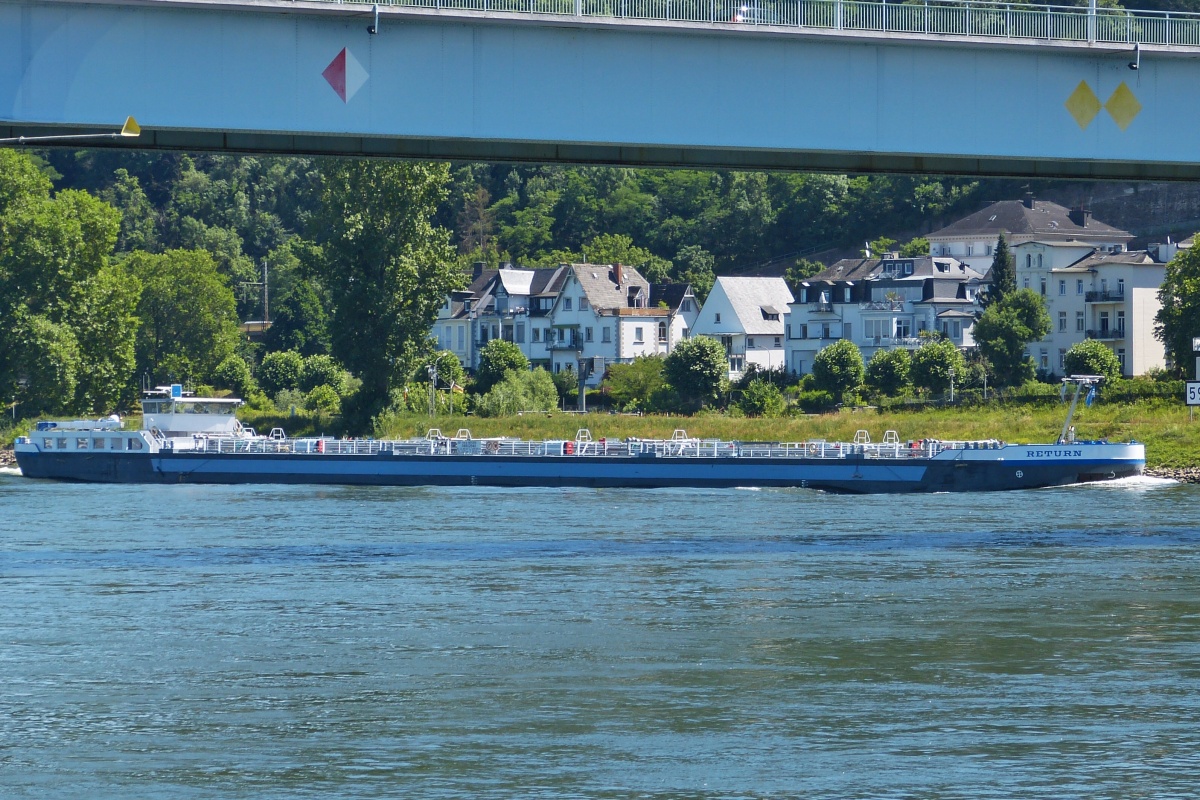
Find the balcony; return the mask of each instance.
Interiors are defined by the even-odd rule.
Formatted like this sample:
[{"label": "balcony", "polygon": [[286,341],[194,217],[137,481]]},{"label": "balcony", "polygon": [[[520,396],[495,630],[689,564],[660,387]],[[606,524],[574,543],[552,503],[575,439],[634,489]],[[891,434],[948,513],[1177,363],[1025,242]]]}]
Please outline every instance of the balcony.
[{"label": "balcony", "polygon": [[1087,291],[1085,294],[1085,302],[1092,303],[1098,303],[1113,302],[1115,303],[1124,302],[1125,296],[1124,291],[1103,290],[1101,291]]},{"label": "balcony", "polygon": [[1091,330],[1086,330],[1086,337],[1089,339],[1102,340],[1117,340],[1125,338],[1125,332],[1124,328],[1107,328],[1109,329]]},{"label": "balcony", "polygon": [[547,344],[548,349],[552,350],[567,351],[582,351],[584,343],[581,337],[575,335],[571,335],[564,339],[557,339]]},{"label": "balcony", "polygon": [[916,337],[866,337],[863,341],[864,345],[870,347],[909,348],[918,348],[922,346],[926,340]]},{"label": "balcony", "polygon": [[833,312],[833,304],[830,302],[817,302],[808,304],[812,312],[818,312],[829,313]]}]

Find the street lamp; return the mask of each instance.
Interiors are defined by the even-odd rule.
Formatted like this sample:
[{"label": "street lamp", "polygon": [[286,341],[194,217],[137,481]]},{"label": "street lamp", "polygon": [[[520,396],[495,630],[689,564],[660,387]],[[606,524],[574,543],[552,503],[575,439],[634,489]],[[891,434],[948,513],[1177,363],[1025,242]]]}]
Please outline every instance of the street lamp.
[{"label": "street lamp", "polygon": [[429,414],[431,418],[436,416],[436,408],[438,369],[438,365],[441,359],[445,357],[448,353],[442,353],[437,355],[427,368],[430,379],[430,391]]},{"label": "street lamp", "polygon": [[52,141],[61,141],[87,139],[100,139],[135,138],[140,136],[141,130],[134,117],[128,116],[120,131],[105,133],[79,134],[69,134],[38,136],[23,136],[7,138],[0,138],[0,144],[16,144],[23,145],[29,143]]},{"label": "street lamp", "polygon": [[948,371],[949,375],[950,383],[950,403],[953,404],[954,400],[954,383],[955,371],[952,366]]}]

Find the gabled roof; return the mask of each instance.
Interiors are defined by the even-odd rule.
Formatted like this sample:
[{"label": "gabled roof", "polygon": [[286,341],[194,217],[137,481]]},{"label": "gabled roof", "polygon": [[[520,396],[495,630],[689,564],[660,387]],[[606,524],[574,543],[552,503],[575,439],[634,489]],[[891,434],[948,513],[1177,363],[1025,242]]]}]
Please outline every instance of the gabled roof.
[{"label": "gabled roof", "polygon": [[[572,264],[569,268],[580,285],[592,308],[599,312],[631,307],[631,293],[641,292],[649,303],[650,284],[634,267],[588,264]],[[615,279],[619,271],[620,283]]]},{"label": "gabled roof", "polygon": [[677,284],[653,283],[650,289],[650,307],[658,307],[662,302],[668,309],[677,310],[690,292],[691,288],[690,284],[684,283]]},{"label": "gabled roof", "polygon": [[[793,296],[784,278],[754,277],[717,277],[711,296],[719,292],[724,294],[736,314],[742,331],[749,335],[780,335],[784,332],[783,311],[793,300]],[[777,319],[766,319],[767,314],[775,315]]]},{"label": "gabled roof", "polygon": [[[920,280],[933,277],[941,279],[982,279],[982,274],[967,265],[949,256],[922,256],[913,258],[883,259],[842,259],[816,275],[807,279],[804,284],[828,283],[882,279],[905,280]],[[911,272],[905,271],[911,265]]]},{"label": "gabled roof", "polygon": [[1056,273],[1066,271],[1086,271],[1106,265],[1149,265],[1166,266],[1159,263],[1145,250],[1125,251],[1114,253],[1095,250],[1093,252],[1064,268],[1052,270]]},{"label": "gabled roof", "polygon": [[1031,200],[1027,203],[1019,200],[997,201],[927,236],[930,241],[959,237],[969,237],[992,241],[996,240],[1002,232],[1019,236],[1031,236],[1061,240],[1068,239],[1085,240],[1099,238],[1105,240],[1128,240],[1133,238],[1130,233],[1094,219],[1086,218],[1083,212],[1073,212],[1065,207],[1048,201]]}]

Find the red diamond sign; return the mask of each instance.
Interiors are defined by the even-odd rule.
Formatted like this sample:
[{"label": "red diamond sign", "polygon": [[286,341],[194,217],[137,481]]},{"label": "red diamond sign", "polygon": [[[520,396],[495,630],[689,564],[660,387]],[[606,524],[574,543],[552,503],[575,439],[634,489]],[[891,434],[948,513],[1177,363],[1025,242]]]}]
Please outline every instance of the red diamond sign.
[{"label": "red diamond sign", "polygon": [[366,71],[347,48],[343,48],[321,74],[343,101],[348,103],[365,83],[369,76]]}]

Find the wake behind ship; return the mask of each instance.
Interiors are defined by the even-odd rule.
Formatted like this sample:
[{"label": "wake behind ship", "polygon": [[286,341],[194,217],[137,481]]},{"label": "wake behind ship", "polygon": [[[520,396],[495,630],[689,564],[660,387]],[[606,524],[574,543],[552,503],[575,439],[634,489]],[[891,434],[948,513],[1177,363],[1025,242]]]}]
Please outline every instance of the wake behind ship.
[{"label": "wake behind ship", "polygon": [[190,397],[177,385],[146,392],[141,430],[125,430],[118,418],[39,423],[29,436],[19,437],[14,447],[19,467],[26,477],[109,483],[273,483],[418,486],[423,485],[520,487],[798,487],[849,493],[881,493],[1012,490],[1106,480],[1141,474],[1146,463],[1143,444],[1072,440],[1066,424],[1057,444],[1015,444],[998,441],[901,440],[890,430],[879,443],[860,430],[852,442],[736,442],[694,438],[679,430],[668,440],[594,438],[584,429],[571,440],[528,441],[511,438],[474,438],[465,429],[450,437],[435,429],[422,438],[399,440],[288,438],[279,429],[264,437],[240,425],[235,415],[240,399]]}]

